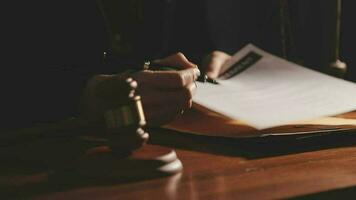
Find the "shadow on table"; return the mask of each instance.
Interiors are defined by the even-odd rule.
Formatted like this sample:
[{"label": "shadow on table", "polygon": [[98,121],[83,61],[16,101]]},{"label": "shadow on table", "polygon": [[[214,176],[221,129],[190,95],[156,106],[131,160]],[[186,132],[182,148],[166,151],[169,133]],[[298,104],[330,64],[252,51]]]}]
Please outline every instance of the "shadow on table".
[{"label": "shadow on table", "polygon": [[291,154],[343,147],[356,145],[356,133],[348,131],[333,133],[323,133],[298,136],[294,135],[286,136],[269,136],[257,138],[242,138],[238,139],[217,137],[211,137],[195,135],[180,132],[164,129],[153,129],[149,132],[151,133],[150,143],[167,146],[173,148],[191,150],[223,155],[244,157],[248,159],[256,159],[260,158]]},{"label": "shadow on table", "polygon": [[[9,146],[0,148],[0,199],[20,199],[29,198],[36,196],[86,187],[118,184],[134,182],[154,179],[168,175],[168,174],[155,170],[164,164],[157,160],[137,157],[120,158],[115,155],[100,143],[89,143],[77,138],[63,138],[59,139],[45,139],[34,142]],[[87,154],[89,148],[98,149]]]}]

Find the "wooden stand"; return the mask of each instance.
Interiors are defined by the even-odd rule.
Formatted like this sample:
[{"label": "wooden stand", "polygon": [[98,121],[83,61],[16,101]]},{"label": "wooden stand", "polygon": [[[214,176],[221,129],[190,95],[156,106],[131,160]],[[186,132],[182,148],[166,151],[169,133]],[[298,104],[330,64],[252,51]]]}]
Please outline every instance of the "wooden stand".
[{"label": "wooden stand", "polygon": [[85,178],[93,178],[101,180],[108,180],[121,182],[122,181],[140,180],[145,179],[174,174],[182,171],[183,167],[174,150],[167,148],[149,145],[151,146],[145,146],[134,152],[131,156],[124,158],[119,155],[117,155],[107,146],[101,146],[88,150],[85,156],[79,160],[79,161],[75,166],[72,171],[76,173],[76,174]]},{"label": "wooden stand", "polygon": [[[12,197],[17,195],[17,190],[24,191],[21,195],[25,197],[50,191],[55,188],[60,189],[67,190],[89,186],[96,186],[120,183],[125,183],[153,179],[178,173],[182,171],[183,167],[175,152],[169,148],[162,147],[154,145],[145,145],[141,148],[135,151],[129,157],[123,157],[114,153],[107,145],[107,141],[103,139],[77,138],[69,138],[45,139],[36,141],[29,143],[23,143],[0,148],[0,160],[2,161],[0,177],[0,188],[8,188],[2,191],[5,196]],[[41,186],[39,191],[32,189]]]}]

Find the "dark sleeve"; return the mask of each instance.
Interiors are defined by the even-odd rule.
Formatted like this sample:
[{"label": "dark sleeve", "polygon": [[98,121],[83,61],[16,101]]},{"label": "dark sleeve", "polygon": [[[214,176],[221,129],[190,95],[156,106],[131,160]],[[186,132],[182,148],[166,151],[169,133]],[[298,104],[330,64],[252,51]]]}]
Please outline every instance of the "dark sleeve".
[{"label": "dark sleeve", "polygon": [[44,70],[38,71],[34,70],[28,71],[23,70],[13,73],[7,73],[6,77],[2,79],[1,83],[2,87],[1,110],[1,127],[13,128],[31,125],[35,123],[46,122],[51,122],[64,119],[72,116],[76,116],[78,112],[78,106],[80,99],[81,92],[89,75],[81,72],[74,72],[62,70]]}]

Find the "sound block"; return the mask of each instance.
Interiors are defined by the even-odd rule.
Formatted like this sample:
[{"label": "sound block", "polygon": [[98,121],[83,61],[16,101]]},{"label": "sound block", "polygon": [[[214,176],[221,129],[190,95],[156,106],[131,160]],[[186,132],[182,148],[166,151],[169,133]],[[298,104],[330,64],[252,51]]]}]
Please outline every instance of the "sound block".
[{"label": "sound block", "polygon": [[[63,170],[66,172],[71,172],[66,174],[73,178],[82,180],[105,181],[125,182],[148,179],[175,174],[181,172],[183,168],[181,161],[179,160],[175,151],[168,148],[152,145],[147,145],[134,152],[129,157],[123,158],[122,156],[118,156],[107,146],[101,146],[89,149],[83,157],[69,169]],[[63,176],[63,174],[60,176],[57,172],[57,177]]]}]

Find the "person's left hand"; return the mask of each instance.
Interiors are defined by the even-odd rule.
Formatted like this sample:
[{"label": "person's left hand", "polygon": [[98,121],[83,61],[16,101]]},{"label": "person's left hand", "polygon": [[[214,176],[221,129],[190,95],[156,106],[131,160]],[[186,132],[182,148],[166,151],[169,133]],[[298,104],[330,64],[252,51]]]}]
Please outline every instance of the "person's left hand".
[{"label": "person's left hand", "polygon": [[215,79],[216,78],[220,75],[222,66],[229,60],[231,59],[231,55],[221,51],[213,51],[213,52],[209,54],[204,58],[202,68],[208,77]]}]

